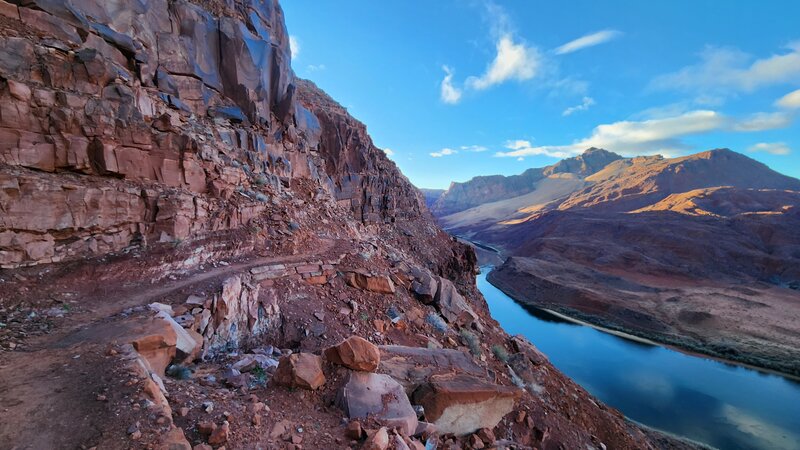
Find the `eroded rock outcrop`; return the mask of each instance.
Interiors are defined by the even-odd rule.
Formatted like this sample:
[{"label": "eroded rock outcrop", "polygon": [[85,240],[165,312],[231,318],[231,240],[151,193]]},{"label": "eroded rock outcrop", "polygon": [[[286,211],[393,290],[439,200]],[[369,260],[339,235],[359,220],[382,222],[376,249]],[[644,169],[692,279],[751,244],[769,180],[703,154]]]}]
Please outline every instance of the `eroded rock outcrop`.
[{"label": "eroded rock outcrop", "polygon": [[[86,0],[66,3],[43,1],[26,2],[18,8],[20,20],[12,22],[0,39],[0,156],[0,206],[6,212],[0,220],[0,266],[12,267],[103,255],[133,246],[201,238],[212,233],[244,227],[267,209],[292,179],[311,179],[363,221],[391,221],[396,217],[416,217],[423,214],[418,192],[405,179],[396,180],[397,168],[373,146],[363,127],[313,85],[295,79],[289,66],[289,44],[280,7],[273,1],[243,1],[220,6],[225,15],[215,16],[193,2],[157,0],[144,5]],[[31,33],[43,38],[26,38]]]}]

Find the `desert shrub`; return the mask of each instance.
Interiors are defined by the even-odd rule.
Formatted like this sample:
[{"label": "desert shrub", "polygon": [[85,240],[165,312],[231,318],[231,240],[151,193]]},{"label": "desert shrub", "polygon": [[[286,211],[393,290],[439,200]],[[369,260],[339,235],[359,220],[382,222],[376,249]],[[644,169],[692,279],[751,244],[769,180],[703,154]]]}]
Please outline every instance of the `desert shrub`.
[{"label": "desert shrub", "polygon": [[470,331],[466,329],[461,329],[460,334],[461,338],[465,345],[467,345],[471,353],[475,356],[480,356],[481,354],[480,340],[475,334]]},{"label": "desert shrub", "polygon": [[441,333],[446,333],[449,329],[447,324],[441,316],[434,312],[430,312],[426,318],[426,322],[432,326],[435,330]]},{"label": "desert shrub", "polygon": [[509,356],[506,350],[503,346],[499,345],[495,345],[492,347],[492,351],[496,358],[501,361],[507,364]]}]

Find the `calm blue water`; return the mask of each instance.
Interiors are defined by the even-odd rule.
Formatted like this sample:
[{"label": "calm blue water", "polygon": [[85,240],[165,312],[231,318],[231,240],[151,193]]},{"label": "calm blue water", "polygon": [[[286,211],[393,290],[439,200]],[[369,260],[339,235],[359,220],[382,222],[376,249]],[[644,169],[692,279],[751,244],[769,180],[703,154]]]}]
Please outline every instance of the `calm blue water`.
[{"label": "calm blue water", "polygon": [[723,450],[748,449],[800,450],[800,383],[785,378],[682,353],[661,347],[641,344],[587,327],[561,321],[530,308],[525,308],[486,281],[486,269],[477,278],[478,287],[486,298],[492,315],[509,334],[523,334],[550,358],[555,366],[605,403],[618,409],[630,418],[651,427],[689,438]]}]

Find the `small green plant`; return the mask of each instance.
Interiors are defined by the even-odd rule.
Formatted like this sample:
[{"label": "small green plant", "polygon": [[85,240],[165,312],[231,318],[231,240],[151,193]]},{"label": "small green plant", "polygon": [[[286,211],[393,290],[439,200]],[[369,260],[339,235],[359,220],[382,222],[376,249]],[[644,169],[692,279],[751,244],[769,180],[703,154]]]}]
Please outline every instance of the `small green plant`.
[{"label": "small green plant", "polygon": [[259,186],[263,186],[267,184],[268,184],[268,180],[264,174],[260,174],[256,177],[255,182],[255,184]]},{"label": "small green plant", "polygon": [[263,384],[266,382],[266,378],[267,376],[266,372],[260,365],[256,365],[250,372],[251,374],[254,378],[256,383],[259,384]]},{"label": "small green plant", "polygon": [[481,356],[481,350],[479,338],[473,333],[466,329],[461,329],[460,334],[461,338],[465,345],[467,345],[471,353],[475,356]]},{"label": "small green plant", "polygon": [[508,353],[504,347],[500,345],[495,345],[492,347],[492,351],[496,358],[504,363],[508,362],[509,357]]},{"label": "small green plant", "polygon": [[360,315],[360,319],[365,322],[369,320],[369,316],[366,312],[362,312]]}]

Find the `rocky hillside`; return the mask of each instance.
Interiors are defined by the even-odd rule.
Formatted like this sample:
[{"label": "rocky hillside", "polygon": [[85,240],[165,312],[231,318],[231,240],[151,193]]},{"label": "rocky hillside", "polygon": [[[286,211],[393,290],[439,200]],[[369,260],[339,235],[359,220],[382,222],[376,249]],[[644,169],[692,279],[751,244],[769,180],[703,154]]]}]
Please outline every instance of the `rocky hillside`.
[{"label": "rocky hillside", "polygon": [[290,67],[289,41],[280,6],[273,0],[0,1],[0,359],[0,441],[8,448],[366,448],[370,449],[511,447],[518,448],[687,448],[683,444],[631,424],[558,372],[530,342],[502,333],[475,287],[475,254],[435,226],[421,195],[371,141],[364,126],[310,82],[295,78]]},{"label": "rocky hillside", "polygon": [[797,335],[800,316],[800,233],[800,180],[784,176],[741,154],[723,148],[678,158],[641,157],[616,160],[581,180],[583,184],[550,185],[518,197],[484,204],[438,219],[454,233],[500,249],[511,258],[488,278],[516,298],[610,327],[700,352],[794,374],[800,373]]},{"label": "rocky hillside", "polygon": [[426,205],[430,210],[439,198],[445,191],[444,189],[430,189],[420,188],[420,190],[423,194],[425,199]]}]

